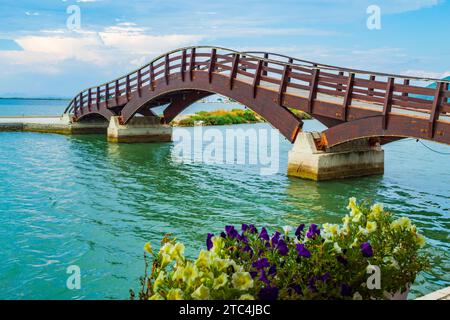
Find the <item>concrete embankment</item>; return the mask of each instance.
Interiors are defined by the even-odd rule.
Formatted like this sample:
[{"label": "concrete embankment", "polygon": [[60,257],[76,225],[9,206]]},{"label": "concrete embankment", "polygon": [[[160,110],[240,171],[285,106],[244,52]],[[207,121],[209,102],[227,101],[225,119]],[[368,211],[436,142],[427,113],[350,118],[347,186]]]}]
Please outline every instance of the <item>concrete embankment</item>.
[{"label": "concrete embankment", "polygon": [[24,116],[22,117],[0,117],[0,132],[5,131],[22,131],[48,133],[69,134],[106,133],[108,122],[95,120],[95,121],[79,123],[71,123],[69,116]]}]

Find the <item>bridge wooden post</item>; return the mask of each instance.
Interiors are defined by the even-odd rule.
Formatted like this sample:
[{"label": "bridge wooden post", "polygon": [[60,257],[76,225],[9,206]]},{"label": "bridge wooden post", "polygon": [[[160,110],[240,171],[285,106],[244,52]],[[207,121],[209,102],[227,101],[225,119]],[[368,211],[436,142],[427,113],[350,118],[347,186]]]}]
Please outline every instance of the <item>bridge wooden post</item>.
[{"label": "bridge wooden post", "polygon": [[[369,96],[373,96],[374,92],[374,89],[373,88],[369,86],[368,89],[368,94]],[[369,77],[369,81],[375,81],[376,77],[373,75],[372,75]]]},{"label": "bridge wooden post", "polygon": [[193,79],[193,72],[195,68],[195,58],[196,52],[195,48],[192,48],[191,51],[190,64],[189,68],[190,80],[191,82]]},{"label": "bridge wooden post", "polygon": [[151,64],[150,62],[150,66],[149,73],[150,73],[149,78],[150,82],[150,86],[149,86],[152,91],[156,90],[155,89],[154,82],[155,81],[154,68],[153,61]]},{"label": "bridge wooden post", "polygon": [[[343,85],[339,83],[337,87],[337,91],[340,92],[344,91],[343,90]],[[344,72],[343,71],[339,71],[338,74],[338,79],[342,78],[344,76]]]},{"label": "bridge wooden post", "polygon": [[99,110],[100,108],[100,87],[97,87],[96,90],[96,109]]},{"label": "bridge wooden post", "polygon": [[239,62],[239,54],[235,53],[234,56],[231,70],[230,79],[229,86],[230,84],[230,90],[234,89],[233,88],[234,82],[235,77],[236,79],[237,73]]},{"label": "bridge wooden post", "polygon": [[389,77],[387,84],[384,101],[383,112],[382,114],[383,116],[382,124],[383,130],[386,130],[387,128],[389,113],[391,112],[392,104],[393,88],[395,79],[393,77]]},{"label": "bridge wooden post", "polygon": [[288,64],[287,63],[284,67],[284,68],[281,80],[279,87],[278,96],[278,104],[281,106],[283,106],[283,98],[287,88],[287,83],[288,83],[290,78],[289,77],[288,75],[290,71],[290,68]]},{"label": "bridge wooden post", "polygon": [[342,119],[343,121],[347,121],[347,118],[348,108],[351,104],[352,101],[353,87],[355,76],[355,74],[353,73],[349,73],[347,85],[343,105]]},{"label": "bridge wooden post", "polygon": [[310,90],[309,94],[308,103],[307,109],[309,114],[312,114],[313,110],[313,103],[316,98],[317,94],[317,89],[318,85],[319,75],[320,70],[317,68],[316,67],[313,71],[311,78],[310,85]]},{"label": "bridge wooden post", "polygon": [[88,111],[91,112],[91,105],[92,101],[91,94],[91,88],[89,88],[88,91]]},{"label": "bridge wooden post", "polygon": [[131,93],[130,84],[130,76],[129,73],[126,77],[126,98],[128,102],[130,99],[130,91]]},{"label": "bridge wooden post", "polygon": [[435,125],[436,120],[437,120],[439,115],[442,97],[443,87],[444,87],[442,82],[438,82],[437,85],[431,111],[430,116],[428,128],[428,136],[430,139],[434,137]]},{"label": "bridge wooden post", "polygon": [[169,56],[167,53],[165,56],[165,69],[164,74],[166,85],[169,85],[169,81],[170,67],[170,63]]},{"label": "bridge wooden post", "polygon": [[105,90],[105,104],[106,108],[108,108],[109,92],[109,83],[106,83]]},{"label": "bridge wooden post", "polygon": [[117,79],[115,82],[115,97],[116,107],[119,103],[119,82]]},{"label": "bridge wooden post", "polygon": [[83,114],[83,103],[84,105],[83,96],[83,92],[81,92],[80,95],[80,113]]},{"label": "bridge wooden post", "polygon": [[255,75],[253,81],[253,98],[256,98],[257,92],[257,88],[260,83],[261,75],[262,68],[263,64],[262,60],[258,60],[257,69],[256,67]]},{"label": "bridge wooden post", "polygon": [[212,80],[212,73],[214,72],[216,59],[216,50],[214,47],[211,52],[211,55],[208,70],[208,78],[210,84]]},{"label": "bridge wooden post", "polygon": [[[268,74],[267,70],[263,70],[263,71],[262,75],[265,76],[269,75]],[[264,54],[264,59],[269,59],[269,54],[267,53]],[[268,62],[266,61],[265,60],[263,65],[266,69],[268,66]]]},{"label": "bridge wooden post", "polygon": [[142,78],[142,75],[141,70],[140,68],[137,72],[137,88],[138,96],[141,97]]},{"label": "bridge wooden post", "polygon": [[[410,85],[410,80],[408,79],[404,79],[403,85],[408,86]],[[402,97],[408,97],[408,93],[407,92],[403,92],[402,95]]]},{"label": "bridge wooden post", "polygon": [[181,74],[181,78],[184,83],[185,79],[186,63],[186,50],[185,48],[182,52],[181,67],[181,71],[180,69]]},{"label": "bridge wooden post", "polygon": [[75,96],[74,101],[74,116],[77,117],[78,101],[77,97],[79,96]]}]

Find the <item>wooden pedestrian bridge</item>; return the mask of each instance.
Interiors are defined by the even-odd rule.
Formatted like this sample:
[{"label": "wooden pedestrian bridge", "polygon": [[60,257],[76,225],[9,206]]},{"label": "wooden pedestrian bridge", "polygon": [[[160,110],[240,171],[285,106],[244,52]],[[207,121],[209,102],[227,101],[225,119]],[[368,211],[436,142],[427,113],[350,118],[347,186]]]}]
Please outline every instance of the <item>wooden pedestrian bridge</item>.
[{"label": "wooden pedestrian bridge", "polygon": [[[212,94],[221,94],[237,101],[258,113],[290,141],[294,142],[302,127],[302,121],[289,108],[305,111],[328,127],[321,135],[321,145],[331,147],[350,141],[369,137],[379,139],[383,142],[405,137],[412,137],[450,144],[450,99],[449,81],[402,76],[336,67],[265,52],[239,52],[223,48],[198,46],[175,50],[162,55],[140,68],[126,75],[101,85],[83,90],[74,97],[65,111],[73,115],[74,121],[82,121],[87,118],[101,116],[109,120],[113,117],[118,117],[120,124],[126,124],[137,114],[149,116],[154,115],[151,109],[158,106],[167,105],[161,122],[168,123],[182,111],[196,101]],[[435,89],[412,84],[418,80],[436,84]]]},{"label": "wooden pedestrian bridge", "polygon": [[[171,141],[172,129],[168,124],[187,107],[199,100],[214,94],[219,94],[231,98],[253,110],[264,118],[294,145],[289,154],[288,174],[310,179],[321,180],[384,173],[384,153],[380,145],[396,140],[409,137],[450,144],[450,101],[449,81],[372,72],[332,66],[267,52],[241,52],[219,47],[195,46],[174,50],[157,57],[144,66],[112,81],[83,90],[73,98],[64,113],[73,133],[86,125],[88,131],[99,118],[108,126],[108,140],[114,142],[136,142]],[[307,113],[328,127],[323,132],[307,133],[302,131],[303,121],[295,115],[293,108]],[[151,108],[164,106],[163,116],[158,118]]]}]

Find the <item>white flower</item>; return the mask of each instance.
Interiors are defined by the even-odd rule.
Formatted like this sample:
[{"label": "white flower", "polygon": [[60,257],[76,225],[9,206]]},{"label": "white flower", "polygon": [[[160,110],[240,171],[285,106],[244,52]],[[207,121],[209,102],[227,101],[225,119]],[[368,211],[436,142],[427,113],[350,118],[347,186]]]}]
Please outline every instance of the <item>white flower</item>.
[{"label": "white flower", "polygon": [[292,232],[292,227],[290,226],[284,226],[282,227],[286,236],[287,235],[288,235],[291,230]]},{"label": "white flower", "polygon": [[338,253],[342,253],[342,249],[341,248],[337,242],[334,242],[334,246],[333,244],[334,250]]},{"label": "white flower", "polygon": [[353,300],[362,300],[362,297],[360,293],[359,292],[355,292],[355,294],[353,296]]}]

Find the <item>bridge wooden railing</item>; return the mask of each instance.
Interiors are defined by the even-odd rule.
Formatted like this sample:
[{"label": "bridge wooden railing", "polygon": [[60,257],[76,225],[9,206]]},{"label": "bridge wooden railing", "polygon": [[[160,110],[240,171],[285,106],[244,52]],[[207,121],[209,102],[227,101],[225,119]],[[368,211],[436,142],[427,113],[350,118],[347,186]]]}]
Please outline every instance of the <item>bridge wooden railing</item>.
[{"label": "bridge wooden railing", "polygon": [[[176,50],[160,56],[142,67],[124,76],[96,87],[89,88],[79,93],[70,103],[64,113],[73,113],[77,117],[87,112],[92,112],[101,108],[119,108],[129,101],[132,93],[140,94],[142,90],[154,90],[155,82],[161,79],[168,85],[172,75],[177,74],[184,80],[191,80],[194,71],[200,70],[209,73],[209,78],[218,73],[228,76],[232,88],[235,79],[250,82],[253,87],[253,95],[256,96],[259,88],[277,91],[278,102],[282,107],[285,96],[290,94],[306,96],[308,103],[304,112],[313,113],[314,99],[329,99],[342,106],[342,112],[336,114],[336,118],[345,121],[349,120],[347,116],[349,107],[372,108],[379,106],[379,112],[383,117],[385,126],[390,112],[408,112],[412,115],[429,119],[430,135],[434,135],[434,126],[440,115],[450,114],[450,101],[449,81],[396,75],[343,68],[306,61],[272,53],[256,52],[239,52],[219,47],[190,47]],[[436,82],[436,88],[423,87],[413,83],[419,81]]]}]

